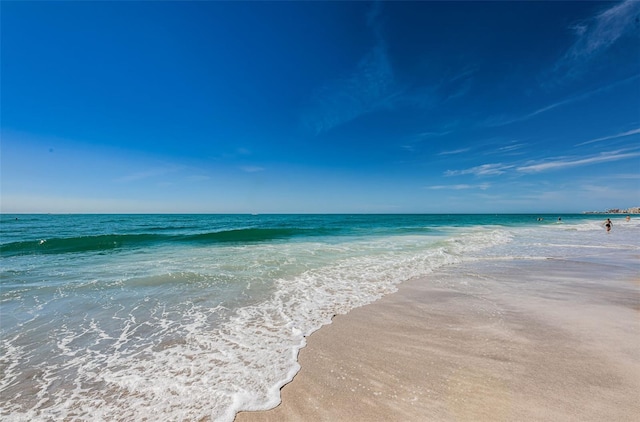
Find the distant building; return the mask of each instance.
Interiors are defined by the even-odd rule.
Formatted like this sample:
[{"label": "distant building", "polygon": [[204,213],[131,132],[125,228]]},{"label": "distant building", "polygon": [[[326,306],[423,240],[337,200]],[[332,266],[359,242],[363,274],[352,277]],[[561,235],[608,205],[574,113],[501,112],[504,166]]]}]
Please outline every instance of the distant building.
[{"label": "distant building", "polygon": [[630,207],[632,208],[624,209],[617,209],[619,208],[608,209],[605,211],[587,211],[583,213],[588,214],[640,214],[640,207]]}]

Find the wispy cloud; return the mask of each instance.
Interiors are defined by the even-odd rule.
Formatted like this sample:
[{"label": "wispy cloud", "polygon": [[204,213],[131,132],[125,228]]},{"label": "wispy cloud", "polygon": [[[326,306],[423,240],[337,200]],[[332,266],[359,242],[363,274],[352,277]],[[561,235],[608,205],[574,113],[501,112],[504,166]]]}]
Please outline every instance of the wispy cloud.
[{"label": "wispy cloud", "polygon": [[490,117],[485,123],[486,126],[491,127],[496,127],[505,126],[513,123],[522,122],[530,119],[541,114],[565,105],[578,101],[582,99],[585,99],[590,95],[584,94],[580,96],[573,97],[547,105],[532,112],[520,116],[510,117],[503,115]]},{"label": "wispy cloud", "polygon": [[577,159],[575,158],[561,158],[550,161],[518,167],[517,171],[525,173],[534,173],[552,170],[556,170],[573,167],[583,166],[601,163],[605,162],[618,161],[640,156],[640,152],[630,152],[612,151],[589,157]]},{"label": "wispy cloud", "polygon": [[564,106],[591,98],[593,96],[603,93],[632,81],[640,77],[640,75],[635,75],[628,78],[616,81],[610,84],[579,94],[575,95],[553,103],[549,104],[531,112],[520,116],[512,117],[499,116],[497,117],[492,117],[485,122],[485,125],[491,127],[497,127],[528,120],[539,115]]},{"label": "wispy cloud", "polygon": [[496,150],[500,153],[512,153],[521,149],[527,145],[523,143],[515,143],[513,144],[500,147]]},{"label": "wispy cloud", "polygon": [[391,105],[398,92],[391,64],[387,55],[386,47],[380,44],[362,59],[353,73],[343,78],[329,82],[321,89],[312,101],[312,104],[303,119],[305,124],[317,134],[327,131],[364,115]]},{"label": "wispy cloud", "polygon": [[438,90],[442,98],[442,102],[445,103],[465,96],[471,89],[474,75],[478,69],[474,67],[475,68],[468,68],[450,78],[449,78],[442,82],[438,88]]},{"label": "wispy cloud", "polygon": [[640,128],[635,129],[624,132],[608,136],[598,138],[589,140],[575,145],[576,146],[580,146],[598,142],[613,139],[630,136],[633,135],[640,134]]},{"label": "wispy cloud", "polygon": [[[629,35],[636,36],[638,15],[640,11],[640,1],[634,0],[626,0],[615,4],[591,17],[568,28],[574,32],[575,41],[558,61],[551,72],[555,76],[545,85],[553,85],[573,80],[588,71],[592,62],[605,54],[615,44],[619,43]],[[637,48],[637,42],[632,46]]]},{"label": "wispy cloud", "polygon": [[416,137],[419,141],[423,141],[435,138],[443,137],[453,132],[449,130],[450,131],[434,132],[422,132],[417,134]]},{"label": "wispy cloud", "polygon": [[582,60],[593,56],[607,49],[625,34],[634,30],[636,20],[640,11],[640,3],[636,0],[626,0],[611,7],[603,11],[591,19],[580,23],[572,27],[576,36],[576,41],[567,52],[564,59],[569,61]]},{"label": "wispy cloud", "polygon": [[199,182],[206,181],[211,179],[211,177],[207,175],[203,175],[193,174],[195,175],[188,176],[186,179],[186,181],[191,182]]},{"label": "wispy cloud", "polygon": [[459,149],[446,151],[443,151],[437,154],[440,155],[454,155],[463,153],[467,152],[471,150],[471,148],[463,148]]},{"label": "wispy cloud", "polygon": [[179,167],[175,166],[171,166],[167,167],[161,167],[155,168],[134,172],[124,176],[115,179],[116,182],[125,183],[148,179],[151,178],[164,175],[179,170]]},{"label": "wispy cloud", "polygon": [[485,190],[489,189],[491,185],[487,183],[474,185],[466,184],[442,185],[427,186],[426,188],[432,190],[465,190],[474,189]]},{"label": "wispy cloud", "polygon": [[382,38],[379,18],[383,2],[375,2],[367,16],[367,23],[373,32],[376,39],[376,43],[370,52],[363,57],[351,73],[343,77],[327,82],[312,99],[308,108],[303,115],[303,123],[317,134],[323,133],[366,114],[388,107],[392,107],[394,103],[399,97],[401,91],[396,83],[393,70],[384,39]]},{"label": "wispy cloud", "polygon": [[622,180],[640,180],[640,173],[627,173],[623,174],[617,174],[609,176],[613,179]]},{"label": "wispy cloud", "polygon": [[500,175],[504,173],[509,169],[513,167],[512,165],[507,165],[500,163],[493,163],[491,164],[485,164],[467,169],[461,170],[448,170],[443,174],[446,176],[452,176],[469,175],[469,174],[477,176],[491,176]]},{"label": "wispy cloud", "polygon": [[451,131],[444,131],[440,132],[422,132],[415,135],[411,137],[411,138],[407,144],[400,146],[409,151],[415,151],[417,146],[418,145],[431,140],[438,138],[443,137],[453,132]]},{"label": "wispy cloud", "polygon": [[240,169],[245,172],[250,173],[260,172],[266,170],[262,167],[256,166],[241,166]]}]

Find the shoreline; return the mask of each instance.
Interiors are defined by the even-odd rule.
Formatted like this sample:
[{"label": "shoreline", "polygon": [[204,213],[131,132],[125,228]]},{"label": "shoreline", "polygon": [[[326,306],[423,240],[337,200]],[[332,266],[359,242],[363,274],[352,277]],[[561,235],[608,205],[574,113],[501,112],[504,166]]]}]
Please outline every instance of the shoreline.
[{"label": "shoreline", "polygon": [[633,420],[640,412],[637,394],[640,388],[640,279],[634,257],[619,258],[609,263],[555,260],[506,260],[473,262],[442,268],[427,276],[400,284],[398,291],[375,302],[334,318],[332,322],[312,334],[297,357],[302,369],[281,391],[281,405],[267,411],[237,413],[235,421],[271,421],[474,420],[478,421],[543,420],[581,421]]}]

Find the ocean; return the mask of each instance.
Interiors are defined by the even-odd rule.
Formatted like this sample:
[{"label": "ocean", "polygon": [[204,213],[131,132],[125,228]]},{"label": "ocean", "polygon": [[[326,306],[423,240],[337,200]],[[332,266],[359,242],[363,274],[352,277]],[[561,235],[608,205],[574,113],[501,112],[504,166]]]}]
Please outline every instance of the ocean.
[{"label": "ocean", "polygon": [[2,215],[0,222],[0,418],[5,421],[96,420],[195,420],[232,421],[238,411],[269,409],[280,403],[280,388],[298,373],[297,355],[310,334],[332,321],[332,317],[373,302],[395,291],[401,282],[428,275],[441,266],[509,259],[554,259],[587,260],[605,265],[625,256],[622,266],[640,262],[640,218],[614,214],[611,234],[602,227],[603,215],[21,215]]}]

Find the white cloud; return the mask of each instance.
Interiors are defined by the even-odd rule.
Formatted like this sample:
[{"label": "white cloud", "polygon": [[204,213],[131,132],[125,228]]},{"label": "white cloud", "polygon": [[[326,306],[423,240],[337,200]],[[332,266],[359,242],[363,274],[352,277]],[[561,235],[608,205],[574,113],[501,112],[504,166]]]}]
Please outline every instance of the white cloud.
[{"label": "white cloud", "polygon": [[207,175],[201,175],[196,174],[189,176],[185,179],[189,182],[199,182],[206,181],[211,179],[211,177]]},{"label": "white cloud", "polygon": [[371,51],[362,58],[352,72],[343,77],[327,82],[316,94],[311,100],[310,105],[302,117],[303,124],[318,134],[325,132],[359,117],[384,108],[393,106],[400,98],[401,91],[396,82],[392,66],[382,34],[382,27],[380,19],[383,3],[378,1],[373,3],[366,17],[368,26],[374,34],[375,44]]},{"label": "white cloud", "polygon": [[528,120],[539,115],[555,109],[561,107],[588,99],[595,95],[603,93],[637,79],[640,75],[635,75],[625,79],[616,81],[610,84],[585,92],[581,94],[575,95],[545,106],[524,115],[513,117],[502,116],[492,117],[485,122],[485,125],[491,127],[499,127],[514,123]]},{"label": "white cloud", "polygon": [[[441,132],[423,132],[413,135],[411,140],[409,141],[410,143],[401,146],[402,148],[412,152],[417,149],[417,145],[435,138],[439,138],[447,135],[453,132],[451,131],[445,131]],[[446,152],[443,152],[438,155],[446,155]],[[469,149],[461,150],[459,152],[463,152]]]},{"label": "white cloud", "polygon": [[151,168],[151,169],[134,172],[124,176],[115,179],[116,182],[124,183],[137,181],[151,178],[163,175],[172,172],[176,171],[180,168],[176,166],[165,167]]},{"label": "white cloud", "polygon": [[472,149],[470,148],[463,148],[454,150],[447,151],[443,151],[438,154],[439,155],[449,155],[460,154],[466,152],[467,152]]},{"label": "white cloud", "polygon": [[242,167],[238,167],[243,171],[250,173],[260,172],[266,170],[262,167],[256,166],[240,166]]},{"label": "white cloud", "polygon": [[[601,60],[613,46],[637,36],[637,25],[636,20],[640,11],[640,1],[634,0],[627,0],[616,3],[596,15],[584,20],[569,27],[575,35],[575,40],[558,61],[552,71],[555,75],[546,85],[560,84],[568,80],[572,80],[590,70],[590,64],[595,60]],[[637,48],[637,42],[633,41],[624,49]],[[635,74],[634,68],[629,70]]]},{"label": "white cloud", "polygon": [[520,149],[526,146],[527,145],[522,143],[518,144],[514,143],[514,144],[504,146],[497,149],[498,152],[505,153],[510,153]]},{"label": "white cloud", "polygon": [[499,175],[503,174],[507,170],[514,166],[509,165],[505,165],[501,163],[495,163],[493,164],[485,164],[467,169],[461,170],[448,170],[443,174],[446,176],[455,176],[471,174],[477,176],[488,176]]},{"label": "white cloud", "polygon": [[443,81],[438,87],[438,90],[443,98],[441,102],[445,103],[463,97],[471,90],[474,76],[478,69],[477,67],[472,67],[464,70],[460,73]]},{"label": "white cloud", "polygon": [[318,134],[353,120],[361,116],[391,105],[398,92],[394,79],[393,70],[384,45],[380,43],[367,55],[360,62],[351,75],[331,82],[322,87],[322,88],[312,101],[312,105],[303,118],[306,125]]},{"label": "white cloud", "polygon": [[575,145],[576,146],[580,146],[589,144],[606,140],[614,139],[622,137],[631,136],[631,135],[640,134],[640,128],[635,129],[631,130],[625,132],[613,135],[598,138],[583,142]]},{"label": "white cloud", "polygon": [[549,161],[541,163],[518,167],[517,171],[525,173],[533,173],[566,168],[589,165],[606,162],[617,161],[640,156],[640,152],[624,153],[620,153],[620,151],[613,151],[586,158],[576,159],[558,159],[553,161]]},{"label": "white cloud", "polygon": [[416,138],[421,141],[423,141],[434,138],[443,137],[453,132],[451,131],[445,131],[441,132],[423,132],[416,135]]},{"label": "white cloud", "polygon": [[632,180],[640,180],[640,173],[628,173],[626,174],[609,175],[612,179],[625,180],[629,179]]},{"label": "white cloud", "polygon": [[636,20],[640,11],[640,3],[636,0],[626,0],[613,6],[597,15],[590,20],[573,26],[577,39],[566,54],[565,59],[570,61],[588,58],[607,49],[626,33],[634,30]]},{"label": "white cloud", "polygon": [[490,184],[485,183],[483,184],[473,185],[465,184],[445,185],[441,185],[427,186],[426,189],[437,190],[461,190],[476,189],[485,190],[489,188]]}]

